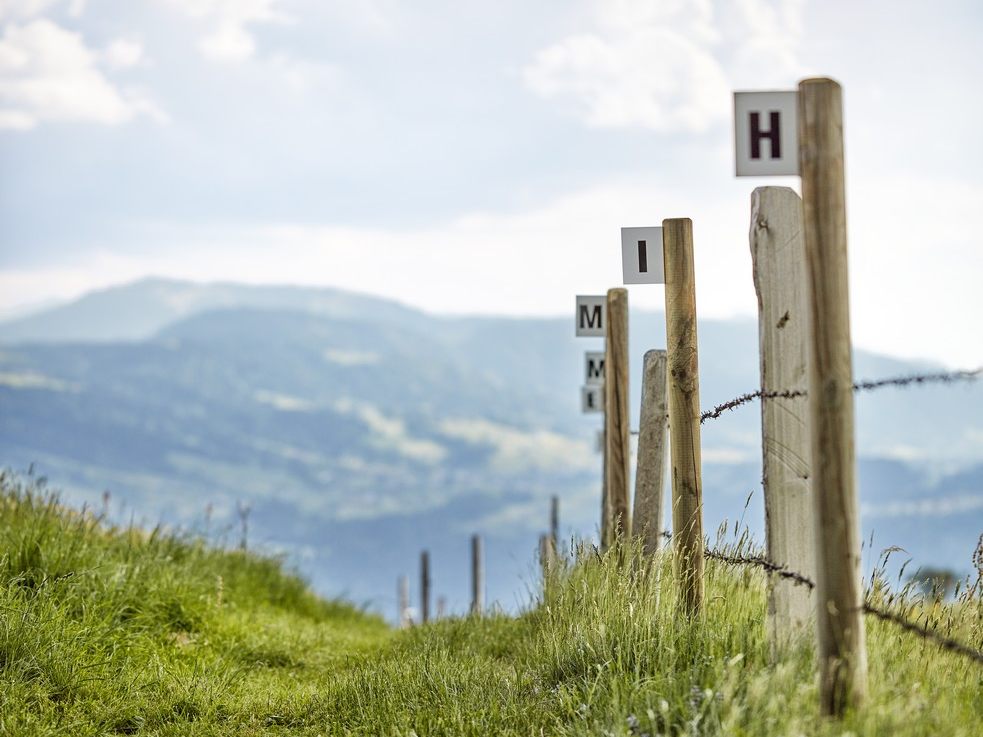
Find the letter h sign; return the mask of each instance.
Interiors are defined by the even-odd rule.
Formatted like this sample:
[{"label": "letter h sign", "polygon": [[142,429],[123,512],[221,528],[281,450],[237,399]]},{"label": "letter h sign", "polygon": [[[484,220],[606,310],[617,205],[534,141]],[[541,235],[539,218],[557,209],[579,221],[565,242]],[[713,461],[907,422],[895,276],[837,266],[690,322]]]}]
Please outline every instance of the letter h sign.
[{"label": "letter h sign", "polygon": [[798,175],[797,106],[797,91],[779,91],[775,92],[734,92],[736,176]]}]

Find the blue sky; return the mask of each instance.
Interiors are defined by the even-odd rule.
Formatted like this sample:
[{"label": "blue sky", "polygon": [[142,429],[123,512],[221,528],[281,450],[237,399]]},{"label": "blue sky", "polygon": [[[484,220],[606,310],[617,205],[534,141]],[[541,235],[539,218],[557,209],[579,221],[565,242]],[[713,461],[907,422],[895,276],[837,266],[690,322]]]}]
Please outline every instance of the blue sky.
[{"label": "blue sky", "polygon": [[[755,185],[798,185],[794,179],[740,179],[732,177],[731,91],[793,87],[800,77],[826,73],[844,84],[854,338],[862,347],[967,366],[983,364],[983,333],[975,323],[983,310],[983,251],[976,215],[983,198],[983,57],[978,48],[983,12],[977,2],[701,1],[580,0],[496,3],[364,0],[0,0],[0,312],[152,274],[207,280],[319,284],[382,294],[440,313],[567,314],[575,293],[592,293],[620,283],[619,227],[658,224],[664,216],[694,218],[701,314],[716,316],[755,314],[747,239],[748,196]],[[632,304],[657,308],[662,287],[632,287]]]}]

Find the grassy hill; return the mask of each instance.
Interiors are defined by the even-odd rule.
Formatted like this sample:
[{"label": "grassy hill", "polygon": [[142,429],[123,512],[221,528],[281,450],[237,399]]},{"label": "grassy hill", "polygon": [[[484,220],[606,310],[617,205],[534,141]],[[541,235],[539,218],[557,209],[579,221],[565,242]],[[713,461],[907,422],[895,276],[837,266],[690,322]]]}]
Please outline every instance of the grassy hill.
[{"label": "grassy hill", "polygon": [[[320,600],[276,561],[240,551],[222,551],[185,535],[105,526],[93,513],[65,508],[34,481],[0,477],[0,734],[21,735],[541,735],[945,735],[953,737],[983,734],[983,668],[882,623],[868,622],[871,686],[868,707],[839,724],[816,717],[816,686],[808,639],[770,665],[763,624],[766,582],[760,573],[708,565],[706,616],[693,622],[677,616],[668,558],[643,571],[636,558],[621,566],[616,556],[588,554],[556,576],[524,615],[446,620],[399,633],[345,604]],[[983,606],[978,591],[952,604],[925,605],[897,598],[892,605],[977,647],[983,645]]]}]

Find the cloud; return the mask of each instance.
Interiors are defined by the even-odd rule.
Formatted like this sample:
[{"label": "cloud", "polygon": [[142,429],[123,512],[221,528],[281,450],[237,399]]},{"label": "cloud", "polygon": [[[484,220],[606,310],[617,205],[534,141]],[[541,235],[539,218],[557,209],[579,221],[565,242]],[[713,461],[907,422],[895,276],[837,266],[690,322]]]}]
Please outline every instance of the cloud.
[{"label": "cloud", "polygon": [[488,446],[495,450],[489,465],[493,470],[509,473],[522,472],[531,470],[546,471],[580,471],[590,469],[598,464],[588,443],[548,431],[528,432],[481,419],[451,419],[443,422],[438,430],[447,437],[460,439],[471,444]]},{"label": "cloud", "polygon": [[141,43],[131,39],[121,38],[115,40],[108,46],[104,49],[102,56],[108,65],[115,68],[126,68],[135,66],[141,62],[143,58],[143,47]]},{"label": "cloud", "polygon": [[371,442],[379,449],[393,451],[406,458],[427,465],[434,465],[444,460],[447,454],[446,449],[438,444],[428,440],[410,437],[403,420],[387,417],[375,407],[368,404],[355,402],[345,399],[336,403],[334,409],[340,413],[353,415],[362,421],[372,433]]},{"label": "cloud", "polygon": [[798,68],[796,50],[801,28],[801,3],[775,0],[741,0],[737,1],[681,0],[653,3],[646,0],[593,0],[593,30],[572,35],[540,51],[522,73],[526,86],[544,98],[557,100],[573,109],[589,126],[603,128],[642,127],[664,133],[704,131],[729,116],[730,92],[742,78],[762,86],[774,80],[790,85]]},{"label": "cloud", "polygon": [[68,14],[72,17],[80,17],[84,11],[87,0],[0,0],[0,22],[11,20],[24,20],[38,17],[57,5],[68,4]]},{"label": "cloud", "polygon": [[0,129],[28,130],[45,121],[75,121],[114,125],[125,123],[140,115],[146,115],[160,121],[166,117],[147,96],[137,90],[122,90],[113,85],[96,66],[98,56],[88,48],[79,34],[71,32],[46,19],[37,19],[23,25],[7,24],[0,42]]},{"label": "cloud", "polygon": [[255,38],[248,28],[252,25],[289,22],[290,17],[278,10],[279,0],[164,0],[169,4],[203,24],[207,28],[199,40],[199,49],[204,56],[212,61],[234,63],[246,61],[254,55],[256,47]]}]

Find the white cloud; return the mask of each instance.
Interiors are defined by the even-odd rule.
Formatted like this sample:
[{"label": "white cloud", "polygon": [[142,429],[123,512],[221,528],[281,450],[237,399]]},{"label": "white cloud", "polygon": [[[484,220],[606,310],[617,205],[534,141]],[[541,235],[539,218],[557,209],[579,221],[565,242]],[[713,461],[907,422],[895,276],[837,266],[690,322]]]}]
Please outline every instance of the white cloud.
[{"label": "white cloud", "polygon": [[256,48],[255,40],[249,29],[251,25],[288,22],[291,18],[278,10],[279,0],[164,0],[207,28],[199,39],[199,49],[206,58],[214,61],[235,63],[244,61],[252,57]]},{"label": "white cloud", "polygon": [[43,121],[76,121],[115,125],[127,122],[139,115],[147,115],[163,121],[164,115],[148,97],[136,90],[121,90],[114,86],[96,66],[97,55],[88,48],[79,34],[71,32],[46,19],[37,19],[22,25],[10,24],[5,27],[0,44],[0,128],[23,130],[31,129]]},{"label": "white cloud", "polygon": [[[24,20],[38,17],[57,5],[65,4],[66,0],[0,0],[0,22],[11,20]],[[87,0],[68,0],[68,12],[71,17],[80,17],[84,11]]]},{"label": "white cloud", "polygon": [[443,422],[439,428],[441,433],[448,437],[461,439],[471,444],[487,446],[495,450],[490,464],[493,470],[510,473],[532,470],[553,471],[559,470],[578,471],[592,468],[598,464],[594,454],[586,442],[547,431],[528,432],[481,419],[451,419]]},{"label": "white cloud", "polygon": [[103,52],[103,57],[110,66],[116,68],[126,68],[134,66],[140,63],[143,58],[143,45],[138,41],[125,38],[121,38],[115,40],[106,47]]},{"label": "white cloud", "polygon": [[345,400],[335,403],[334,409],[340,413],[353,415],[362,421],[372,433],[371,442],[378,448],[395,452],[408,459],[427,465],[433,465],[443,461],[447,454],[446,449],[438,444],[425,439],[414,438],[410,436],[403,421],[397,418],[388,417],[372,405]]},{"label": "white cloud", "polygon": [[681,131],[699,132],[728,117],[731,90],[743,80],[763,86],[776,81],[791,85],[798,70],[796,48],[800,33],[801,2],[774,0],[717,0],[677,0],[655,3],[645,0],[594,0],[594,26],[590,31],[572,35],[540,51],[523,72],[524,83],[540,96],[570,105],[592,127],[643,127],[666,133]]}]

